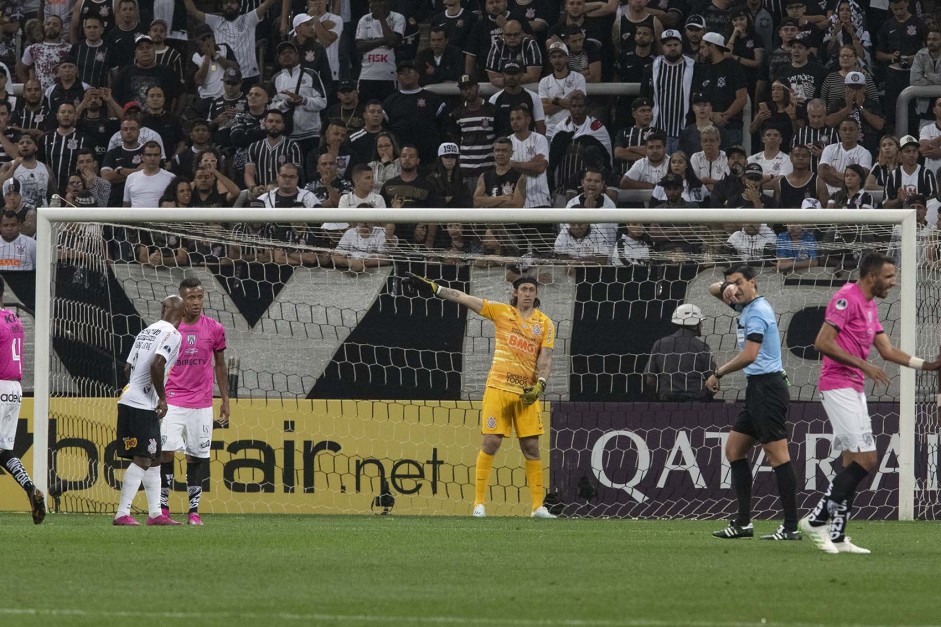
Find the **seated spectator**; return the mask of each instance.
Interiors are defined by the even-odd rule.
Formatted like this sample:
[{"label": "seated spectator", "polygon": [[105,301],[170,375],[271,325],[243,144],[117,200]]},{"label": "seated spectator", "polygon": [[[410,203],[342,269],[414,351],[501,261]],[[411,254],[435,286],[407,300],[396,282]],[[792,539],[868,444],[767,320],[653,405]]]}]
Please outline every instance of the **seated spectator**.
[{"label": "seated spectator", "polygon": [[441,144],[438,150],[438,157],[427,180],[432,184],[438,197],[444,201],[444,208],[465,208],[470,206],[470,199],[459,165],[460,152],[457,144],[447,142]]},{"label": "seated spectator", "polygon": [[747,155],[741,146],[734,146],[726,151],[728,174],[716,181],[713,185],[710,204],[714,207],[728,207],[731,199],[736,198],[740,195],[744,187],[742,175],[747,164]]},{"label": "seated spectator", "polygon": [[544,136],[546,131],[545,113],[539,95],[523,86],[523,68],[519,63],[510,61],[504,64],[503,71],[503,82],[504,88],[489,98],[489,102],[496,107],[497,112],[494,118],[494,130],[497,137],[508,136],[514,132],[510,122],[511,111],[522,104],[528,108],[531,120],[530,129]]},{"label": "seated spectator", "polygon": [[[235,183],[220,173],[213,164],[205,163],[195,165],[192,195],[192,207],[214,208],[231,207],[239,195],[239,190]],[[221,192],[219,188],[220,184],[224,188]]]},{"label": "seated spectator", "polygon": [[319,206],[319,200],[309,191],[299,188],[299,183],[301,172],[300,167],[295,163],[285,162],[278,167],[277,186],[272,190],[267,192],[260,197],[266,207],[273,208],[310,208]]},{"label": "seated spectator", "polygon": [[786,232],[778,234],[776,247],[777,265],[777,271],[785,274],[793,271],[802,270],[817,266],[817,243],[813,233],[804,230],[801,224],[788,224]]},{"label": "seated spectator", "polygon": [[846,166],[843,175],[843,184],[841,189],[828,200],[828,207],[835,208],[862,209],[870,209],[875,208],[876,204],[871,194],[864,189],[863,184],[869,174],[866,168],[858,164],[851,164]]},{"label": "seated spectator", "polygon": [[[212,136],[209,124],[206,120],[198,119],[191,122],[188,145],[183,145],[172,157],[172,161],[167,167],[175,172],[186,174],[193,172],[196,156],[202,152],[213,148],[211,141]],[[215,157],[219,158],[218,152]]]},{"label": "seated spectator", "polygon": [[658,191],[662,198],[652,198],[650,205],[656,208],[697,208],[701,206],[698,203],[688,200],[686,196],[685,186],[688,184],[681,174],[674,172],[670,172],[659,182],[654,192]]},{"label": "seated spectator", "polygon": [[[382,196],[373,191],[373,171],[367,164],[358,164],[352,167],[351,177],[353,185],[352,191],[341,195],[339,201],[339,208],[365,207],[376,208],[385,208],[386,204]],[[346,223],[325,223],[321,226],[330,238],[336,237],[337,242],[342,234],[350,225]]]},{"label": "seated spectator", "polygon": [[787,147],[791,145],[792,138],[797,127],[797,111],[795,103],[791,102],[789,89],[781,81],[774,81],[771,90],[771,102],[759,102],[757,115],[753,117],[749,130],[752,134],[757,133],[759,129],[766,130],[770,128],[777,129],[781,136],[780,145]]},{"label": "seated spectator", "polygon": [[837,132],[826,124],[826,105],[822,99],[816,98],[808,102],[806,108],[806,125],[797,129],[791,141],[791,147],[804,144],[811,152],[812,158],[810,168],[815,174],[818,170],[818,163],[824,148],[828,145],[838,141]]},{"label": "seated spectator", "polygon": [[901,147],[898,139],[893,135],[884,135],[880,141],[880,145],[876,163],[870,172],[867,178],[865,188],[868,190],[884,190],[890,176],[900,165],[900,158]]},{"label": "seated spectator", "polygon": [[577,181],[588,160],[588,153],[600,154],[606,170],[612,162],[612,150],[609,132],[601,121],[588,115],[586,107],[587,101],[586,97],[581,91],[575,91],[568,96],[569,116],[556,126],[556,133],[551,142],[549,154],[549,171],[556,184],[555,188],[558,193],[575,187]]},{"label": "seated spectator", "polygon": [[[603,171],[596,167],[587,167],[582,176],[581,187],[583,191],[568,201],[566,208],[616,208],[614,201],[606,193],[606,188]],[[617,236],[617,223],[600,223],[592,225],[592,229],[598,233],[603,240],[608,251],[614,246]],[[561,224],[559,227],[561,231],[567,228],[568,224]]]},{"label": "seated spectator", "polygon": [[744,261],[756,261],[771,258],[776,251],[777,239],[775,234],[765,223],[759,224],[745,223],[741,229],[729,236],[727,243]]},{"label": "seated spectator", "polygon": [[446,231],[451,243],[448,253],[457,255],[478,254],[482,251],[479,236],[470,225],[455,223],[450,223],[446,225]]},{"label": "seated spectator", "polygon": [[562,40],[567,46],[569,50],[569,67],[574,71],[581,73],[585,78],[587,83],[596,83],[602,80],[602,45],[597,39],[589,38],[585,31],[579,26],[573,24],[566,27],[562,36]]},{"label": "seated spectator", "polygon": [[617,241],[610,258],[611,266],[629,266],[646,264],[650,260],[651,244],[644,225],[639,223],[628,223]]},{"label": "seated spectator", "polygon": [[918,163],[919,155],[919,141],[911,135],[906,135],[900,139],[901,151],[900,165],[890,174],[886,182],[883,206],[887,208],[898,208],[904,205],[906,198],[910,195],[919,195],[925,198],[936,198],[938,190],[937,182],[934,173]]},{"label": "seated spectator", "polygon": [[504,71],[506,63],[515,62],[523,68],[522,84],[537,83],[540,78],[544,61],[538,42],[533,38],[525,36],[521,22],[515,19],[510,19],[505,22],[502,29],[502,35],[492,42],[486,61],[486,69],[490,82],[499,89],[504,87]]},{"label": "seated spectator", "polygon": [[843,173],[849,164],[859,164],[868,172],[872,164],[872,156],[866,148],[859,144],[860,128],[859,123],[855,118],[849,117],[842,121],[839,126],[839,133],[840,141],[825,147],[821,155],[818,168],[818,178],[819,184],[817,197],[823,202],[831,195],[840,190],[843,184]]},{"label": "seated spectator", "polygon": [[394,135],[387,131],[381,131],[376,137],[373,159],[368,164],[373,173],[373,192],[379,193],[383,185],[389,180],[401,174],[401,167],[399,159],[400,153],[398,145]]},{"label": "seated spectator", "polygon": [[[711,125],[699,130],[699,140],[702,150],[693,154],[689,161],[692,171],[705,187],[707,191],[711,193],[716,183],[725,178],[729,173],[729,159],[726,153],[720,149],[721,137],[719,129]],[[743,149],[741,155],[746,156]],[[740,149],[742,147],[732,147]]]},{"label": "seated spectator", "polygon": [[825,102],[828,110],[832,110],[845,104],[845,88],[847,77],[854,72],[861,73],[863,77],[861,82],[864,86],[866,98],[873,101],[878,101],[878,89],[871,75],[865,70],[853,45],[842,45],[839,50],[837,56],[837,69],[827,75],[821,88],[820,96]]},{"label": "seated spectator", "polygon": [[[276,238],[276,225],[268,223],[237,223],[232,228],[233,240],[244,243],[240,245],[228,244],[226,251],[226,257],[233,262],[272,263],[275,249],[272,245]],[[264,203],[259,200],[252,200],[249,206],[256,209],[264,207]]]},{"label": "seated spectator", "polygon": [[778,129],[773,127],[769,127],[764,130],[763,136],[764,144],[764,150],[749,157],[748,163],[761,165],[763,176],[762,184],[776,184],[781,178],[791,173],[793,169],[789,156],[781,150],[782,136]]},{"label": "seated spectator", "polygon": [[[707,197],[708,192],[693,170],[684,152],[677,150],[670,158],[670,174],[674,174],[679,177],[682,184],[681,199],[693,207],[700,207]],[[662,181],[655,187],[651,195],[651,206],[655,206],[668,198],[663,188]]]},{"label": "seated spectator", "polygon": [[337,245],[332,258],[335,267],[348,269],[352,272],[360,272],[368,268],[388,265],[392,262],[384,256],[388,250],[396,245],[396,238],[392,228],[378,226],[370,223],[360,222],[345,232]]},{"label": "seated spectator", "polygon": [[702,322],[706,319],[698,306],[691,304],[682,304],[676,308],[671,319],[675,329],[674,333],[656,340],[650,350],[650,356],[644,371],[644,388],[647,395],[661,401],[678,402],[707,401],[712,399],[712,393],[705,388],[705,381],[717,367],[709,346],[698,338],[702,335]]},{"label": "seated spectator", "polygon": [[354,185],[348,180],[339,176],[336,160],[333,154],[328,152],[318,155],[316,176],[305,185],[305,189],[313,193],[323,207],[337,207],[341,195],[352,190]]},{"label": "seated spectator", "polygon": [[662,133],[656,132],[648,135],[645,142],[647,150],[647,156],[635,162],[621,180],[620,189],[648,189],[652,190],[669,171],[669,161],[666,154],[666,136]]},{"label": "seated spectator", "polygon": [[864,89],[865,83],[864,75],[859,72],[850,72],[845,79],[845,101],[829,106],[826,121],[827,125],[835,127],[840,125],[845,119],[854,119],[861,128],[862,135],[859,141],[870,151],[876,150],[878,138],[884,129],[886,122],[881,105],[878,99],[872,99]]},{"label": "seated spectator", "polygon": [[554,244],[554,251],[557,258],[584,264],[604,264],[607,260],[608,254],[611,248],[605,237],[590,223],[569,223],[558,235]]},{"label": "seated spectator", "polygon": [[[347,172],[354,158],[353,149],[347,138],[348,132],[346,124],[339,118],[332,118],[329,122],[321,141],[320,152],[330,153],[335,159],[339,176],[348,177]],[[306,158],[307,170],[315,170],[317,151],[312,151]]]},{"label": "seated spectator", "polygon": [[0,214],[0,267],[4,273],[9,272],[33,272],[36,267],[36,239],[20,233],[21,222],[16,213],[12,211],[3,210]]},{"label": "seated spectator", "polygon": [[772,208],[777,205],[772,196],[765,194],[763,188],[764,175],[760,165],[752,163],[745,166],[741,177],[742,185],[741,191],[738,196],[733,197],[728,200],[726,206],[730,208]]}]

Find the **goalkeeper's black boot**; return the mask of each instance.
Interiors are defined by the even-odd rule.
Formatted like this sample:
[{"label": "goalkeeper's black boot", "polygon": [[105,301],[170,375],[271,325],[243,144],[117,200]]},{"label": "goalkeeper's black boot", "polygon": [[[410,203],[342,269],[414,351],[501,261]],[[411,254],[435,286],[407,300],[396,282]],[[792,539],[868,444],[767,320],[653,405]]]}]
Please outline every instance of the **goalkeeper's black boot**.
[{"label": "goalkeeper's black boot", "polygon": [[718,538],[725,539],[750,538],[754,536],[754,529],[752,524],[750,523],[746,525],[739,525],[735,520],[731,520],[727,528],[714,532],[713,531],[713,536]]},{"label": "goalkeeper's black boot", "polygon": [[34,524],[41,524],[46,516],[46,508],[44,494],[38,489],[34,489],[30,497],[31,513]]},{"label": "goalkeeper's black boot", "polygon": [[801,534],[798,530],[790,531],[785,529],[784,525],[781,525],[774,533],[763,535],[759,538],[762,540],[781,541],[799,541],[803,539]]}]

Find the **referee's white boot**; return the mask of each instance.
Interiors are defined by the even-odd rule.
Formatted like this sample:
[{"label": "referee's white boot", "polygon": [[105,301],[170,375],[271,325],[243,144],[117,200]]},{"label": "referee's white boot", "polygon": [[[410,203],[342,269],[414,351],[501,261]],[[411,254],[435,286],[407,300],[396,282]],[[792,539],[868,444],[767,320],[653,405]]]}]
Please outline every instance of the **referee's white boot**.
[{"label": "referee's white boot", "polygon": [[550,513],[545,506],[542,506],[532,511],[531,517],[538,519],[554,519],[558,517]]}]

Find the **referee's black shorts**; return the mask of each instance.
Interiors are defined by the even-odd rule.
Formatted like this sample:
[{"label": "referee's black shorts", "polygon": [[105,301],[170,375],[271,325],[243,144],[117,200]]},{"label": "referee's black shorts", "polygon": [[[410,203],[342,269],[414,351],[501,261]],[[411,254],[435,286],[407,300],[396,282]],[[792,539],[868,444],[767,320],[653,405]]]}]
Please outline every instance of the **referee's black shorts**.
[{"label": "referee's black shorts", "polygon": [[132,407],[122,404],[118,404],[117,431],[117,456],[129,459],[136,457],[145,457],[156,459],[161,453],[160,421],[155,411]]},{"label": "referee's black shorts", "polygon": [[789,404],[789,394],[783,373],[778,372],[766,374],[748,376],[744,404],[731,430],[747,435],[764,444],[788,438],[787,415]]}]

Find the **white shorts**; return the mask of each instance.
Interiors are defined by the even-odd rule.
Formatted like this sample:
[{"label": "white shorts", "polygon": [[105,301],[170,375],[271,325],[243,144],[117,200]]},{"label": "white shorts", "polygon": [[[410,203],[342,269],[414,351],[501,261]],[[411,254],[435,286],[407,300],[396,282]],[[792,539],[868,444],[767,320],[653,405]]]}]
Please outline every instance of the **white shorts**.
[{"label": "white shorts", "polygon": [[0,380],[0,450],[13,451],[22,398],[22,390],[20,381]]},{"label": "white shorts", "polygon": [[842,388],[820,392],[822,403],[831,425],[834,436],[833,447],[834,451],[862,452],[875,451],[876,448],[865,394],[852,388]]},{"label": "white shorts", "polygon": [[211,441],[213,417],[213,408],[187,408],[168,405],[168,410],[161,423],[161,450],[165,452],[185,451],[188,456],[199,458],[209,458]]}]

